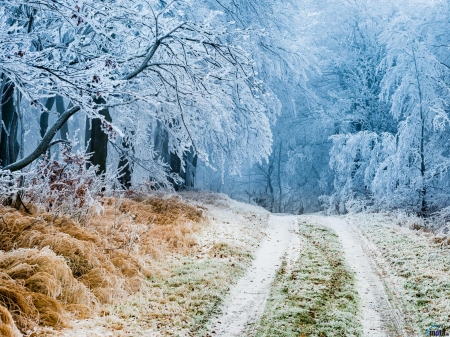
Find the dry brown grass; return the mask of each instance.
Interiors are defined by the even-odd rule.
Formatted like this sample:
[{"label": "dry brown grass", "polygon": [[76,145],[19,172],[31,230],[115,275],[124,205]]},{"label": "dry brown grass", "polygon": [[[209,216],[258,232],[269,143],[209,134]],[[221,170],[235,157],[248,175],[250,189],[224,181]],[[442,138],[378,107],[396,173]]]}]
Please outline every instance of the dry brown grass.
[{"label": "dry brown grass", "polygon": [[0,296],[0,305],[8,309],[15,323],[22,332],[39,325],[46,325],[59,328],[67,326],[69,319],[67,311],[71,311],[69,305],[76,305],[91,308],[97,306],[97,300],[82,283],[75,279],[64,258],[58,256],[48,248],[40,249],[29,249],[21,248],[5,253],[0,253],[0,273],[1,277]]},{"label": "dry brown grass", "polygon": [[[153,197],[118,200],[117,198],[107,198],[103,200],[104,213],[94,218],[93,223],[97,231],[104,236],[111,236],[117,247],[128,249],[127,245],[130,241],[129,233],[135,230],[141,243],[133,248],[140,248],[140,254],[149,254],[154,258],[159,259],[171,253],[177,253],[188,254],[196,244],[194,235],[199,229],[203,218],[203,209],[197,207],[184,202],[177,195],[168,197]],[[117,224],[117,209],[120,214],[128,215]],[[114,223],[116,228],[110,228]]]},{"label": "dry brown grass", "polygon": [[61,328],[68,325],[73,315],[81,318],[90,317],[104,304],[115,303],[140,290],[145,278],[152,275],[151,260],[142,256],[149,254],[154,260],[175,253],[190,254],[196,243],[193,235],[198,229],[203,217],[201,209],[185,203],[179,197],[150,197],[133,200],[129,199],[107,198],[103,200],[104,213],[91,218],[88,224],[82,225],[65,218],[54,219],[51,214],[41,214],[27,215],[6,207],[0,207],[0,336],[14,336],[40,325]]},{"label": "dry brown grass", "polygon": [[1,273],[0,276],[1,283],[0,290],[0,305],[8,311],[13,320],[13,322],[24,329],[35,327],[35,323],[32,318],[36,317],[38,314],[37,310],[33,306],[28,296],[28,293],[24,287],[20,283],[16,282],[6,274]]},{"label": "dry brown grass", "polygon": [[124,200],[120,206],[120,210],[124,213],[130,213],[136,216],[136,222],[141,223],[150,223],[152,222],[158,225],[171,225],[187,221],[198,222],[201,220],[203,214],[203,210],[187,203],[183,202],[181,198],[177,196],[171,196],[167,198],[156,197],[138,198],[133,200],[129,199]]},{"label": "dry brown grass", "polygon": [[17,337],[22,336],[14,323],[13,318],[10,313],[8,309],[2,306],[0,306],[0,335],[6,337]]}]

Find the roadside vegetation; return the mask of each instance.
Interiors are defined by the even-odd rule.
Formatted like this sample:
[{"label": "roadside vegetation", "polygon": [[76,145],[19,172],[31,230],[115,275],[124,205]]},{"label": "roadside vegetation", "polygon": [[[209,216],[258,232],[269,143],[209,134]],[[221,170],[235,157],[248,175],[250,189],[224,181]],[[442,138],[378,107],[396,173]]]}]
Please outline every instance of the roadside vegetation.
[{"label": "roadside vegetation", "polygon": [[450,307],[450,254],[450,238],[445,235],[437,235],[430,232],[418,223],[411,222],[393,215],[380,214],[368,215],[348,216],[348,221],[355,222],[366,240],[363,244],[373,255],[382,275],[391,302],[395,309],[399,310],[405,318],[408,328],[407,335],[423,335],[430,326],[437,324],[448,330],[448,326]]},{"label": "roadside vegetation", "polygon": [[[158,194],[150,196],[135,196],[128,198],[102,198],[102,213],[90,215],[84,223],[63,217],[56,217],[41,211],[29,214],[5,207],[0,208],[0,326],[0,335],[5,337],[26,335],[41,336],[141,336],[150,333],[157,336],[195,335],[203,329],[204,324],[216,311],[231,286],[247,267],[260,236],[259,230],[264,227],[268,217],[264,210],[250,206],[245,211],[230,207],[231,200],[224,196],[202,194],[203,200],[189,200],[188,196]],[[238,232],[253,233],[241,239]],[[231,219],[239,220],[239,225],[230,224]]]},{"label": "roadside vegetation", "polygon": [[307,336],[362,336],[362,328],[358,320],[358,296],[354,286],[354,276],[345,263],[342,249],[337,236],[327,228],[304,223],[299,226],[302,239],[302,244],[298,258],[294,265],[290,267],[284,262],[276,276],[261,322],[249,335],[258,337]]},{"label": "roadside vegetation", "polygon": [[151,259],[158,259],[165,254],[178,252],[187,253],[195,244],[194,234],[204,222],[201,209],[186,203],[175,197],[152,197],[131,199],[121,198],[105,198],[101,200],[103,207],[101,214],[92,214],[87,222],[83,223],[64,217],[59,217],[37,210],[31,214],[22,213],[13,209],[5,207],[0,208],[0,218],[2,225],[0,236],[0,275],[3,283],[0,289],[0,308],[7,319],[2,321],[2,336],[17,336],[21,333],[28,333],[42,327],[50,327],[57,330],[70,326],[70,321],[75,318],[81,319],[95,316],[101,309],[102,305],[119,303],[129,296],[141,290],[147,278],[155,273],[151,266]]}]

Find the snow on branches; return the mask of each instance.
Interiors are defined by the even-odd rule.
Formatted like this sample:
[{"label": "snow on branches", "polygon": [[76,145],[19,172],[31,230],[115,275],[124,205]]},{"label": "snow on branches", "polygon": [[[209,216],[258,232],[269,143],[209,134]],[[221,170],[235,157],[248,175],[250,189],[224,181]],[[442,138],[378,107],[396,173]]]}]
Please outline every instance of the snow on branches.
[{"label": "snow on branches", "polygon": [[[254,161],[270,154],[271,134],[264,97],[269,94],[255,75],[253,61],[246,49],[245,31],[236,32],[215,18],[221,13],[210,11],[202,22],[188,15],[192,1],[173,1],[164,6],[158,1],[137,1],[119,0],[112,2],[96,0],[77,1],[47,0],[32,2],[25,0],[2,0],[0,14],[0,66],[2,73],[11,80],[24,99],[45,112],[43,100],[58,95],[71,102],[72,106],[93,118],[100,118],[111,134],[127,137],[124,130],[144,131],[134,137],[139,145],[152,149],[150,125],[156,121],[162,123],[170,135],[172,151],[181,157],[192,148],[205,162],[217,164],[225,158],[237,169],[243,157],[247,157]],[[110,124],[100,112],[106,108],[112,110],[113,120]],[[96,104],[100,96],[106,104]],[[150,160],[158,160],[154,155]]]}]

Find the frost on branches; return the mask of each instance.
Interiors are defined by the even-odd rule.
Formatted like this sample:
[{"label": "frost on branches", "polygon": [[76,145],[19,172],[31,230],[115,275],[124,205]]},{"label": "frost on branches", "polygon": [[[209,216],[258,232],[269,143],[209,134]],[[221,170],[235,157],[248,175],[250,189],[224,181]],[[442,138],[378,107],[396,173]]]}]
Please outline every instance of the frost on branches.
[{"label": "frost on branches", "polygon": [[448,149],[449,121],[449,84],[450,68],[448,64],[447,39],[444,33],[448,28],[448,5],[442,2],[428,3],[417,1],[410,2],[398,0],[389,6],[376,9],[377,2],[369,2],[364,6],[354,6],[355,19],[347,25],[354,28],[344,41],[354,42],[354,48],[346,62],[353,64],[351,71],[341,73],[344,90],[332,98],[340,104],[341,112],[334,111],[334,116],[340,116],[339,134],[330,137],[333,144],[330,154],[330,164],[335,175],[334,184],[335,192],[326,201],[329,208],[336,212],[359,211],[370,207],[379,210],[401,209],[422,216],[427,216],[449,206],[448,188],[450,163]]},{"label": "frost on branches", "polygon": [[56,217],[63,216],[75,219],[80,222],[85,223],[90,212],[102,209],[97,199],[106,191],[108,183],[113,177],[99,176],[96,172],[96,167],[92,166],[87,170],[86,165],[90,157],[81,151],[73,152],[72,146],[69,142],[62,147],[59,161],[45,155],[33,169],[23,173],[2,171],[0,177],[0,202],[12,201],[18,207],[23,206],[26,211],[36,210],[48,212]]},{"label": "frost on branches", "polygon": [[86,168],[86,164],[88,157],[85,153],[79,152],[73,153],[70,145],[64,145],[61,154],[61,159],[58,161],[44,156],[43,160],[39,162],[36,171],[25,176],[25,183],[26,189],[23,197],[27,202],[36,206],[56,216],[64,216],[75,218],[81,222],[86,221],[86,218],[94,206],[98,211],[101,207],[96,198],[105,190],[106,181],[97,175],[94,167]]},{"label": "frost on branches", "polygon": [[[50,100],[60,97],[67,105],[45,129],[41,128],[41,137],[37,147],[16,161],[3,162],[3,168],[12,172],[24,169],[43,155],[50,149],[54,137],[64,124],[78,118],[81,113],[93,120],[100,120],[101,131],[108,133],[108,139],[92,143],[93,157],[99,155],[98,145],[102,148],[115,147],[126,165],[133,166],[142,176],[167,183],[168,163],[161,160],[161,154],[155,147],[156,124],[165,131],[168,151],[183,159],[187,153],[193,153],[210,166],[221,166],[225,160],[232,170],[238,170],[243,160],[256,161],[269,155],[271,144],[270,115],[272,111],[268,103],[270,94],[255,74],[251,55],[247,51],[246,31],[236,31],[219,20],[221,13],[212,11],[192,1],[174,1],[162,6],[160,1],[124,1],[105,2],[100,0],[76,1],[45,0],[37,2],[21,0],[2,0],[0,12],[0,64],[4,86],[10,84],[21,98],[17,105],[29,105],[24,114],[52,114]],[[200,21],[190,14],[192,7],[197,7],[204,15]],[[187,164],[183,161],[181,165],[183,170]]]}]

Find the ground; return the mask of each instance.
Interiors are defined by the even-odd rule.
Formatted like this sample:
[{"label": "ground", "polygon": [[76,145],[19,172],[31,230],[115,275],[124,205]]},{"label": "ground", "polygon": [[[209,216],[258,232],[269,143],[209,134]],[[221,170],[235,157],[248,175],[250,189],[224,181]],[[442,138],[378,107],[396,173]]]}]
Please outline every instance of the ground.
[{"label": "ground", "polygon": [[[104,200],[104,212],[82,227],[67,220],[61,221],[39,216],[32,217],[2,208],[1,219],[5,225],[0,234],[0,242],[4,248],[0,253],[0,275],[7,286],[0,285],[0,333],[6,336],[179,336],[245,336],[249,337],[292,336],[422,336],[431,325],[445,326],[449,319],[450,275],[449,237],[430,233],[413,219],[395,214],[354,214],[341,217],[331,217],[318,214],[298,216],[270,214],[261,208],[234,201],[223,195],[192,192],[174,196],[160,196]],[[7,285],[16,289],[25,304],[17,307]],[[47,261],[53,266],[58,265],[55,272],[46,266]],[[75,288],[80,299],[70,295]]]}]

